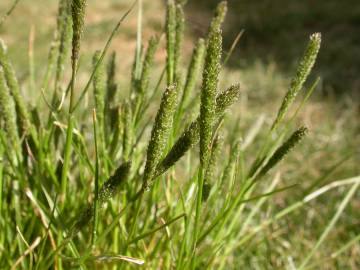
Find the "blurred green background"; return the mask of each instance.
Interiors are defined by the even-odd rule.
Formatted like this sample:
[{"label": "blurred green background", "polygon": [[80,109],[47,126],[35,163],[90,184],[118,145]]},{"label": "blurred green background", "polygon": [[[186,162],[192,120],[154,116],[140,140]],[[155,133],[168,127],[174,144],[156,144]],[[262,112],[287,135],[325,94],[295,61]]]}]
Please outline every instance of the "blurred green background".
[{"label": "blurred green background", "polygon": [[[225,36],[225,46],[229,47],[239,32],[244,28],[245,32],[237,49],[237,56],[232,58],[231,64],[236,67],[243,67],[259,58],[267,62],[275,61],[283,73],[289,71],[289,66],[293,65],[295,60],[302,52],[308,36],[314,32],[322,32],[323,44],[316,67],[316,72],[323,80],[325,92],[334,91],[338,94],[347,93],[359,97],[360,77],[360,2],[356,0],[341,1],[337,0],[260,0],[256,1],[248,0],[229,0],[229,15],[224,32]],[[188,10],[196,24],[201,26],[204,20],[220,0],[189,0]]]}]

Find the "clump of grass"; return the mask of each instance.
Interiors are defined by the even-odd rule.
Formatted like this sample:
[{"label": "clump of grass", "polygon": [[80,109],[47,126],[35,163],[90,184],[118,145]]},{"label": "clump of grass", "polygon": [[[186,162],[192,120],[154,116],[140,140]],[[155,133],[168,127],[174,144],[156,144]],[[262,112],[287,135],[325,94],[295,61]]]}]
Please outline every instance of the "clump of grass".
[{"label": "clump of grass", "polygon": [[[283,219],[330,189],[326,186],[291,203],[280,210],[272,206],[264,212],[262,208],[275,194],[289,190],[295,186],[277,187],[279,177],[272,178],[270,173],[306,135],[307,129],[301,126],[290,135],[296,115],[315,88],[310,89],[296,112],[287,120],[290,109],[310,73],[320,46],[320,34],[313,35],[278,112],[276,119],[265,136],[241,139],[239,129],[229,128],[235,117],[226,114],[241,96],[241,84],[237,83],[220,92],[222,57],[223,52],[221,30],[228,6],[225,1],[218,5],[207,35],[197,42],[183,79],[182,63],[186,58],[182,51],[182,41],[186,22],[183,12],[184,2],[169,0],[167,4],[165,32],[166,42],[165,48],[161,48],[161,33],[149,40],[146,50],[142,50],[142,1],[139,2],[137,46],[129,89],[121,88],[127,95],[118,95],[116,56],[112,53],[106,66],[105,56],[110,44],[121,24],[132,8],[119,20],[102,51],[95,52],[88,82],[79,94],[79,99],[75,102],[76,79],[81,51],[81,39],[85,21],[85,0],[63,1],[59,3],[58,23],[54,40],[50,45],[49,62],[44,73],[43,92],[51,91],[57,102],[57,94],[62,85],[69,85],[59,106],[54,108],[55,101],[46,108],[49,119],[30,117],[28,106],[20,91],[22,85],[18,83],[4,45],[0,44],[0,123],[0,152],[3,156],[0,160],[0,268],[9,269],[14,261],[23,268],[48,269],[67,269],[74,266],[83,269],[130,269],[133,264],[145,264],[147,269],[236,269],[235,260],[244,268],[259,268],[259,264],[240,259],[249,256],[264,256],[264,246],[276,247],[276,243],[263,241],[268,235],[269,225],[281,226]],[[305,260],[296,262],[304,268],[332,228],[358,186],[356,178],[338,182],[337,186],[354,184],[335,216]],[[167,55],[162,74],[153,74],[156,50],[165,50]],[[200,108],[195,119],[189,118],[189,112],[200,95]],[[71,82],[65,82],[66,58],[71,60]],[[82,100],[92,84],[94,90],[89,103],[83,104]],[[251,143],[260,149],[257,156],[247,150]],[[155,115],[151,108],[150,103],[159,106]],[[157,100],[158,92],[164,89],[161,100]]]}]

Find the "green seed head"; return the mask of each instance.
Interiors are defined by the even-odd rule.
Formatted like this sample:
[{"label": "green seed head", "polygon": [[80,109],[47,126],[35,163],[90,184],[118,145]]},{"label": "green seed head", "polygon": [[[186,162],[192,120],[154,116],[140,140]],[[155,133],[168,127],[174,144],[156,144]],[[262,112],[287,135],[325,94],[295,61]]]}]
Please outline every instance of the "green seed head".
[{"label": "green seed head", "polygon": [[[99,128],[98,131],[101,145],[105,140],[104,133],[105,129],[104,124],[105,100],[106,90],[106,70],[104,62],[101,62],[101,63],[96,70],[94,74],[94,78],[93,82],[95,102],[96,116],[98,123]],[[93,57],[93,68],[95,69],[96,66],[101,56],[101,51],[96,51]]]},{"label": "green seed head", "polygon": [[20,154],[20,141],[17,128],[16,120],[16,116],[15,105],[6,81],[5,74],[3,67],[0,64],[0,120],[4,121],[5,128],[7,136],[9,143],[10,149],[15,149],[16,153]]},{"label": "green seed head", "polygon": [[222,49],[222,39],[221,32],[219,29],[215,29],[210,32],[204,67],[203,76],[203,82],[201,92],[200,121],[200,158],[201,164],[205,165],[209,157],[212,133],[215,118],[216,110],[216,93],[218,85],[218,78],[220,71],[220,65]]},{"label": "green seed head", "polygon": [[310,36],[310,40],[303,56],[299,64],[295,75],[291,82],[290,87],[284,98],[273,125],[272,128],[273,129],[283,120],[289,108],[294,101],[297,95],[302,88],[315,63],[320,48],[321,42],[321,33],[315,33]]},{"label": "green seed head", "polygon": [[223,114],[226,110],[228,108],[239,99],[240,93],[240,84],[235,84],[231,86],[226,90],[219,94],[216,100],[216,114],[219,115]]},{"label": "green seed head", "polygon": [[19,120],[19,125],[20,123],[19,129],[22,133],[27,133],[31,126],[30,115],[26,104],[20,91],[20,87],[16,76],[15,71],[8,57],[7,53],[7,49],[5,43],[0,38],[0,64],[3,69],[3,73],[5,77],[6,83],[15,102],[16,113],[17,113]]},{"label": "green seed head", "polygon": [[177,4],[176,7],[176,31],[175,35],[174,62],[174,72],[177,77],[179,76],[178,74],[178,70],[180,61],[181,53],[181,48],[183,43],[183,39],[185,24],[185,18],[183,8],[181,4]]},{"label": "green seed head", "polygon": [[[105,95],[106,87],[106,73],[105,66],[102,61],[102,63],[98,66],[95,73],[94,74],[93,86],[94,84],[94,93],[96,109],[97,113],[100,117],[100,119],[104,118],[102,117],[104,110]],[[93,68],[95,69],[96,65],[99,60],[101,55],[101,51],[96,51],[93,57]]]},{"label": "green seed head", "polygon": [[303,138],[307,133],[308,129],[305,127],[301,127],[293,133],[290,137],[283,145],[278,148],[267,163],[262,169],[259,174],[259,177],[263,176],[280,161],[284,158],[284,156],[290,152]]},{"label": "green seed head", "polygon": [[169,152],[166,156],[161,162],[158,166],[156,172],[156,177],[162,174],[168,169],[172,166],[183,156],[184,156],[187,151],[196,145],[199,141],[199,130],[200,132],[199,123],[199,119],[190,124],[190,125],[187,129],[180,137],[173,146]]},{"label": "green seed head", "polygon": [[212,185],[214,184],[217,165],[218,165],[218,158],[220,157],[221,151],[224,141],[222,136],[218,135],[214,140],[211,150],[211,154],[208,165],[206,171],[204,179],[203,191],[203,195],[202,200],[205,201],[208,199],[211,189]]},{"label": "green seed head", "polygon": [[172,128],[174,113],[176,108],[177,102],[177,96],[178,90],[176,85],[171,85],[173,86],[168,87],[164,93],[161,102],[160,107],[157,113],[152,131],[150,140],[147,151],[147,159],[145,167],[143,188],[147,188],[151,185],[151,181],[155,175],[155,171],[158,164],[164,154],[168,140],[170,132]]},{"label": "green seed head", "polygon": [[115,196],[115,195],[118,191],[122,183],[126,181],[130,171],[131,167],[131,162],[126,162],[117,168],[113,175],[106,181],[101,189],[100,188],[99,195],[99,201],[100,205],[102,205]]},{"label": "green seed head", "polygon": [[[107,180],[99,191],[99,196],[98,198],[100,207],[103,207],[105,203],[114,197],[118,191],[122,183],[123,183],[127,180],[131,167],[131,162],[127,162],[118,167],[118,168],[112,176]],[[92,219],[94,214],[94,203],[92,203],[80,214],[80,218],[76,221],[71,231],[71,235],[73,236],[89,223]]]},{"label": "green seed head", "polygon": [[147,92],[149,84],[150,78],[150,72],[153,66],[154,61],[154,57],[159,43],[159,38],[157,37],[152,37],[149,42],[148,48],[145,55],[145,59],[144,60],[142,73],[140,81],[140,93],[143,95]]},{"label": "green seed head", "polygon": [[81,40],[83,32],[85,15],[86,1],[87,0],[73,0],[72,3],[71,9],[72,13],[73,29],[72,52],[72,64],[74,69],[76,69],[77,62],[79,58]]},{"label": "green seed head", "polygon": [[227,1],[223,1],[219,3],[215,11],[212,22],[211,21],[210,31],[212,31],[212,29],[220,29],[222,24],[223,24],[227,11]]},{"label": "green seed head", "polygon": [[168,0],[167,7],[166,20],[166,24],[167,56],[167,84],[169,85],[173,83],[175,78],[174,79],[175,66],[174,59],[175,61],[176,31],[176,6],[173,0]]}]

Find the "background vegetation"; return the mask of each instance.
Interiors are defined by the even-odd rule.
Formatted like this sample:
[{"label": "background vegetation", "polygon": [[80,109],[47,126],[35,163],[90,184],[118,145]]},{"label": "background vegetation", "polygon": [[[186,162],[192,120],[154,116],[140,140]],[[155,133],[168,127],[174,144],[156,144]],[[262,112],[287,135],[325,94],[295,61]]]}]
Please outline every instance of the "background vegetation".
[{"label": "background vegetation", "polygon": [[[298,116],[293,126],[304,124],[310,129],[309,134],[298,148],[270,174],[269,179],[277,178],[281,186],[290,186],[296,183],[296,187],[272,196],[260,209],[254,225],[297,201],[311,189],[325,185],[333,181],[359,175],[360,158],[358,148],[360,140],[359,109],[359,72],[360,48],[359,41],[360,7],[353,1],[248,1],[235,1],[229,1],[229,15],[224,25],[224,51],[228,52],[235,37],[241,30],[245,30],[235,51],[222,72],[221,89],[234,82],[241,82],[241,93],[240,102],[234,106],[231,117],[226,118],[225,125],[230,130],[238,128],[240,137],[245,138],[256,122],[263,122],[257,138],[247,151],[248,158],[256,154],[274,118],[281,99],[284,95],[309,36],[312,32],[322,32],[323,45],[311,79],[321,76],[321,81],[312,97]],[[308,254],[333,217],[348,189],[348,186],[335,189],[266,229],[245,248],[238,248],[230,260],[231,265],[250,265],[255,269],[292,269],[293,262],[302,261],[304,254]],[[11,16],[0,28],[0,37],[5,40],[26,100],[39,108],[40,116],[46,109],[39,87],[39,81],[31,82],[29,69],[32,65],[36,78],[43,78],[49,47],[56,23],[57,1],[39,0],[21,0]],[[353,239],[357,239],[359,234],[359,192],[357,192],[323,245],[316,252],[312,262],[315,268],[320,264],[325,269],[356,269],[360,266],[359,256],[360,250],[358,245],[352,245],[339,256],[332,258],[332,254]],[[103,47],[104,42],[121,15],[131,5],[131,1],[101,1],[89,0],[86,16],[81,58],[81,68],[78,75],[79,86],[86,83],[91,68],[94,51]],[[132,12],[125,21],[109,49],[117,51],[117,78],[120,96],[127,96],[136,41],[137,12]],[[186,11],[188,21],[183,49],[182,67],[187,67],[193,44],[199,36],[206,36],[213,9],[218,1],[189,1]],[[165,7],[162,1],[144,1],[144,41],[163,30]],[[166,60],[165,43],[162,39],[160,48],[156,53],[153,73],[156,80],[161,72],[160,64]],[[12,4],[10,0],[0,1],[0,15]],[[176,171],[176,175],[181,178],[186,165],[184,161]],[[29,62],[29,38],[34,55],[34,62]],[[157,103],[149,107],[151,115],[155,115],[159,102],[157,98]],[[91,112],[84,111],[82,117],[91,124]],[[64,83],[70,79],[71,70],[66,68]],[[247,206],[251,211],[256,203]],[[0,253],[4,253],[4,247],[0,247]],[[7,257],[5,261],[18,259]],[[229,145],[222,151],[227,153]],[[152,79],[152,87],[157,83]],[[94,157],[93,151],[89,156]]]}]

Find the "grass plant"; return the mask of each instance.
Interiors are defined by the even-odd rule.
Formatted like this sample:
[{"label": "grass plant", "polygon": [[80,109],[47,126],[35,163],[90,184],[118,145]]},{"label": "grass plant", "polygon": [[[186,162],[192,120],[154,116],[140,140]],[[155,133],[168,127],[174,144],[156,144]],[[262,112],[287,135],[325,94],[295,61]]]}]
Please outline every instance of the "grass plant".
[{"label": "grass plant", "polygon": [[[223,67],[222,28],[227,10],[226,0],[220,3],[208,28],[208,33],[196,43],[186,70],[183,64],[187,59],[182,50],[186,20],[183,12],[184,2],[168,0],[164,32],[152,37],[144,49],[142,31],[143,2],[138,0],[138,28],[132,75],[120,96],[117,78],[116,53],[108,55],[108,49],[122,23],[135,8],[134,3],[115,26],[102,50],[95,51],[86,86],[77,83],[77,74],[83,67],[80,62],[86,7],[86,0],[60,0],[56,27],[53,39],[49,44],[49,62],[44,71],[44,79],[37,85],[43,93],[45,110],[37,114],[48,118],[38,117],[23,95],[24,87],[18,80],[4,42],[0,43],[0,269],[13,269],[19,267],[26,269],[137,269],[143,266],[147,269],[231,269],[247,268],[262,269],[263,265],[248,257],[262,258],[264,246],[276,247],[276,232],[268,236],[271,226],[281,227],[289,216],[335,188],[351,187],[346,193],[333,217],[325,227],[315,245],[303,256],[289,261],[285,255],[281,258],[282,266],[292,269],[307,269],[317,263],[312,261],[360,185],[359,176],[325,184],[321,179],[300,197],[279,209],[274,207],[265,212],[264,205],[273,205],[273,198],[280,193],[285,196],[298,185],[279,185],[280,173],[272,173],[281,161],[299,149],[309,130],[296,122],[298,114],[313,92],[318,80],[309,88],[304,87],[320,49],[321,35],[317,33],[310,36],[309,43],[292,80],[271,125],[265,127],[260,116],[243,140],[242,135],[245,131],[234,128],[236,119],[229,111],[241,105],[242,85],[235,81],[222,91]],[[153,73],[155,56],[158,49],[166,52],[162,75]],[[350,241],[333,253],[331,260],[358,242]],[[71,77],[69,82],[64,74],[71,69]],[[257,151],[249,153],[248,148],[256,145]],[[161,42],[162,36],[166,39],[165,49]],[[51,102],[47,102],[46,96],[52,96]],[[294,101],[300,96],[300,105]],[[156,104],[155,113],[150,105]]]}]

